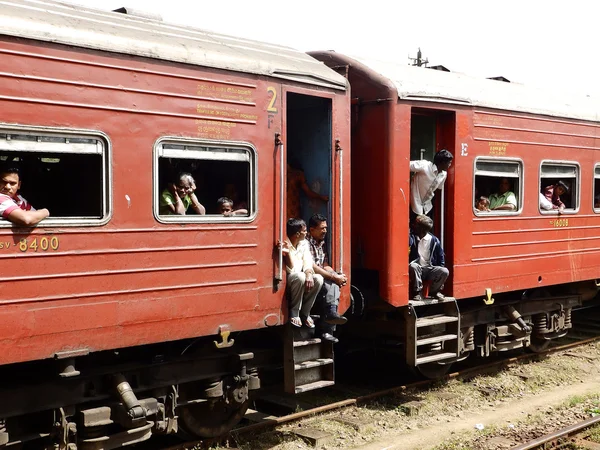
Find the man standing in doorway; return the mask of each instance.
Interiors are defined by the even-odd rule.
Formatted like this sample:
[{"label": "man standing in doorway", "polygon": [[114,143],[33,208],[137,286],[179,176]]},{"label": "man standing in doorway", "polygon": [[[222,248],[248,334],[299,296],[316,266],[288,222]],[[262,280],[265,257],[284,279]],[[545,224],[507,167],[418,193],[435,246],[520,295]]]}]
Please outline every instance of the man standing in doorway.
[{"label": "man standing in doorway", "polygon": [[435,194],[435,190],[441,189],[447,177],[447,171],[451,165],[454,156],[448,150],[444,149],[436,153],[433,162],[426,160],[410,161],[410,171],[414,174],[411,184],[411,219],[420,214],[431,215],[433,206],[432,201]]},{"label": "man standing in doorway", "polygon": [[335,325],[341,325],[346,323],[348,319],[338,314],[338,308],[340,293],[340,288],[347,284],[347,279],[345,275],[336,273],[332,267],[328,265],[325,250],[325,238],[327,234],[327,222],[325,217],[320,214],[314,214],[309,221],[309,234],[308,241],[313,259],[313,268],[315,273],[323,276],[324,282],[317,298],[318,305],[321,312],[321,320],[319,326],[322,339],[336,344],[339,340],[332,335],[335,330]]}]

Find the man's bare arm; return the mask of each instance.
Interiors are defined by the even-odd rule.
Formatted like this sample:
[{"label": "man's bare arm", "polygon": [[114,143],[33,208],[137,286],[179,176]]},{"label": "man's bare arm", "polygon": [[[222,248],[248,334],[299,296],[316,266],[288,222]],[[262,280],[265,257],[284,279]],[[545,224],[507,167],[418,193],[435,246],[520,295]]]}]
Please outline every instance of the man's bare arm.
[{"label": "man's bare arm", "polygon": [[49,216],[49,210],[44,208],[39,210],[31,211],[25,211],[20,209],[16,209],[9,214],[7,218],[8,220],[17,225],[26,226],[33,226],[39,223],[40,221]]}]

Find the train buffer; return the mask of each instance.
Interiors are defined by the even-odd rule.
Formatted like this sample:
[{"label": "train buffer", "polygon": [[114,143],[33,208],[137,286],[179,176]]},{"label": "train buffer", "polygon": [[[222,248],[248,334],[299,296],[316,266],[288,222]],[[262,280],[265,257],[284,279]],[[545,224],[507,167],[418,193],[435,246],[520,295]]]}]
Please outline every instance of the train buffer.
[{"label": "train buffer", "polygon": [[454,360],[459,357],[460,317],[458,305],[454,297],[447,297],[443,301],[436,300],[410,301],[408,306],[405,310],[406,322],[406,359],[409,365],[415,367],[427,364]]},{"label": "train buffer", "polygon": [[332,343],[315,337],[315,330],[304,328],[298,329],[287,324],[285,333],[284,354],[284,389],[286,393],[295,394],[334,385],[334,355]]}]

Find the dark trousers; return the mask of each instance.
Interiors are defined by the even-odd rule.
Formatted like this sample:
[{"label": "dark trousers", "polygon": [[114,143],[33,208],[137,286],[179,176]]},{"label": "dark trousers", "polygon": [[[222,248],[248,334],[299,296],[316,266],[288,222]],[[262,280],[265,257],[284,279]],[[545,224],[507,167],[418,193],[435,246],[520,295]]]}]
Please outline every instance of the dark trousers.
[{"label": "dark trousers", "polygon": [[440,291],[449,275],[449,271],[447,268],[439,266],[422,266],[415,262],[410,262],[409,269],[410,278],[413,283],[414,291],[418,293],[422,292],[424,280],[431,280],[431,285],[429,291],[430,296],[435,294]]}]

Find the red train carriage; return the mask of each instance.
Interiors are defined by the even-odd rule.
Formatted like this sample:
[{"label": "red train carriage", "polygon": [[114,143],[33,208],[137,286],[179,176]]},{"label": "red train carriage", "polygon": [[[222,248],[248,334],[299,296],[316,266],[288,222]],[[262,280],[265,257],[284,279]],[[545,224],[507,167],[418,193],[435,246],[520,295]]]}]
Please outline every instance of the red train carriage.
[{"label": "red train carriage", "polygon": [[[34,228],[15,227],[5,220],[0,222],[1,277],[0,324],[2,389],[0,444],[33,438],[54,440],[61,448],[108,449],[147,439],[151,433],[183,430],[206,437],[224,432],[240,419],[248,405],[248,391],[259,387],[257,369],[275,360],[266,353],[251,354],[252,344],[272,345],[281,363],[281,347],[268,331],[286,320],[284,292],[274,246],[284,231],[285,210],[286,154],[307,161],[304,170],[312,189],[330,197],[329,205],[306,202],[304,212],[325,212],[330,222],[329,250],[334,268],[347,273],[349,248],[349,144],[349,100],[346,80],[309,56],[287,48],[203,32],[154,20],[34,0],[0,1],[0,52],[3,64],[0,94],[0,161],[20,166],[22,193],[35,207],[50,209],[50,216]],[[181,171],[195,177],[197,199],[205,206],[207,215],[165,215],[161,209],[161,196]],[[246,215],[226,217],[217,212],[218,197],[233,197],[234,205],[248,210]],[[302,379],[309,385],[319,374]]]},{"label": "red train carriage", "polygon": [[[448,364],[472,353],[485,357],[492,351],[527,346],[537,349],[570,329],[570,309],[597,294],[596,278],[600,278],[600,200],[593,201],[600,193],[599,105],[588,98],[569,98],[519,85],[423,68],[352,59],[334,52],[315,52],[311,54],[348,77],[352,92],[352,262],[354,283],[376,280],[383,304],[375,302],[356,332],[361,335],[384,334],[398,338],[405,347],[407,361],[431,376],[447,370]],[[438,304],[410,301],[407,248],[410,185],[409,160],[433,159],[434,153],[445,147],[456,156],[443,191],[435,196],[435,234],[442,239],[450,272],[445,292],[457,299]],[[507,178],[518,202],[517,211],[482,212],[475,209],[474,196],[495,193],[502,178]],[[539,197],[545,187],[563,180],[571,189],[563,195],[564,213],[541,208]],[[401,328],[389,317],[400,314],[405,327]],[[372,318],[376,326],[367,325]]]}]

